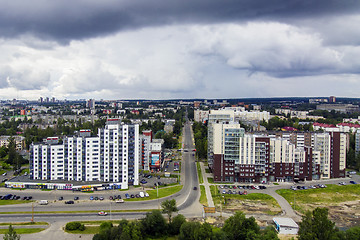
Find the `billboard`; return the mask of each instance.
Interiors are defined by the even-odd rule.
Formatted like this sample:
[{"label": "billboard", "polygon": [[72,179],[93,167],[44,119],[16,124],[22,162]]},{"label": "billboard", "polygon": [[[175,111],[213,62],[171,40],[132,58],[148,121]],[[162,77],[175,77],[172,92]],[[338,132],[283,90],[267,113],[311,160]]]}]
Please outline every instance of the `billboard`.
[{"label": "billboard", "polygon": [[152,154],[151,157],[151,166],[160,167],[160,154]]}]

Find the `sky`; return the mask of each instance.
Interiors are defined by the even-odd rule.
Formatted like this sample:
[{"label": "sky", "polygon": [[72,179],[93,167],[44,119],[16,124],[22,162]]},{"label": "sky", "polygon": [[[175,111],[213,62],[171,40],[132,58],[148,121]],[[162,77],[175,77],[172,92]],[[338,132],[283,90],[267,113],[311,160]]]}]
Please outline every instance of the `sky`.
[{"label": "sky", "polygon": [[0,0],[1,5],[0,12],[0,99],[22,99],[35,100],[41,97],[52,97],[71,100],[92,98],[109,100],[122,99],[191,99],[195,98],[216,99],[276,97],[314,97],[319,96],[360,97],[360,0],[196,0],[192,1],[176,0],[63,0],[59,1],[43,0]]}]

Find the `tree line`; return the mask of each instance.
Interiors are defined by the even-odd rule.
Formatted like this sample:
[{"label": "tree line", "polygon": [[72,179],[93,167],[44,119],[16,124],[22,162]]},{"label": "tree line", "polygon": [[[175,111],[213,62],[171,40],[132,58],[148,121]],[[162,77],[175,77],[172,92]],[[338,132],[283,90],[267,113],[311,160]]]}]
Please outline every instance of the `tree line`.
[{"label": "tree line", "polygon": [[194,122],[192,126],[193,131],[194,135],[195,144],[196,148],[196,153],[199,159],[207,159],[207,147],[208,143],[207,136],[207,126],[200,122]]}]

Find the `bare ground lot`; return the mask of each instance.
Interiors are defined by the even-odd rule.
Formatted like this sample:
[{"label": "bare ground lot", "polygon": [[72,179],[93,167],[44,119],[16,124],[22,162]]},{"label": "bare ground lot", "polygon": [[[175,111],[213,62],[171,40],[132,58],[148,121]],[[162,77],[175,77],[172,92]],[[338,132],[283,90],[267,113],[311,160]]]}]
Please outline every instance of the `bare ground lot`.
[{"label": "bare ground lot", "polygon": [[317,189],[299,190],[295,191],[287,189],[277,190],[277,192],[285,198],[296,210],[299,215],[303,214],[309,210],[311,211],[317,207],[327,207],[329,211],[329,219],[335,222],[337,227],[342,227],[346,228],[360,225],[360,184],[343,186],[328,184],[327,188]]}]

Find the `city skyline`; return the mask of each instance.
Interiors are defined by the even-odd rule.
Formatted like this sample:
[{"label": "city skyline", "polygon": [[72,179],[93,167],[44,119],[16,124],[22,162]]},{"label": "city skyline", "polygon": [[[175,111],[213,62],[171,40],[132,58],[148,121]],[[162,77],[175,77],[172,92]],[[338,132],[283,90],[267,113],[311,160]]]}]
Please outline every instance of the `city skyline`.
[{"label": "city skyline", "polygon": [[103,1],[51,2],[36,0],[30,3],[17,0],[4,3],[0,12],[0,87],[0,99],[27,99],[36,100],[41,96],[50,96],[59,99],[188,99],[218,99],[272,97],[308,97],[317,96],[360,97],[357,90],[360,86],[359,72],[360,62],[359,31],[356,24],[360,19],[360,3],[338,1],[287,1],[283,0],[265,1],[206,1],[200,0],[192,2],[174,1]]}]

